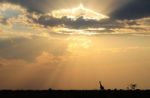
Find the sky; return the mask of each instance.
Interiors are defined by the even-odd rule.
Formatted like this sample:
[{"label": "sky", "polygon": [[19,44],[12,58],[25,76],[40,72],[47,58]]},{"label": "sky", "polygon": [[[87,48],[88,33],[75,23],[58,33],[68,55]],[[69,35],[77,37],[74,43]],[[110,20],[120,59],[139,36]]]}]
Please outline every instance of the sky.
[{"label": "sky", "polygon": [[150,13],[150,0],[73,0],[75,1],[69,0],[0,0],[0,72],[0,89],[39,89],[39,90],[52,88],[53,89],[57,89],[68,90],[72,89],[79,90],[99,89],[99,81],[102,81],[102,83],[106,89],[126,89],[130,83],[136,83],[138,89],[150,89]]}]

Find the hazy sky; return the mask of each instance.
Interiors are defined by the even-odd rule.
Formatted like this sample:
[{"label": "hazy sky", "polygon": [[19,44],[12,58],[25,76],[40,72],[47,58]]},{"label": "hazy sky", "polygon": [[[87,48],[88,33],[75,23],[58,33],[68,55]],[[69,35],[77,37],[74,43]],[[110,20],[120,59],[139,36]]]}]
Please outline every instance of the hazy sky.
[{"label": "hazy sky", "polygon": [[150,89],[150,5],[150,0],[74,0],[76,1],[68,0],[0,0],[0,74],[0,89],[46,89],[50,88],[57,89],[99,89],[99,82],[101,80],[106,89],[112,89],[116,88],[121,89],[125,89],[131,83],[136,83],[140,89]]}]

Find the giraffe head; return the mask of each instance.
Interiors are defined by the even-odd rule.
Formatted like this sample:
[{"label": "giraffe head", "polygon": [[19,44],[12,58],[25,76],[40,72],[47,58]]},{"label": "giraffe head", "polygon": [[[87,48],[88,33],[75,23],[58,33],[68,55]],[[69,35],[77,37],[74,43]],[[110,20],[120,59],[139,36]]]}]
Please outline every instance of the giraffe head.
[{"label": "giraffe head", "polygon": [[101,81],[98,82],[101,84]]}]

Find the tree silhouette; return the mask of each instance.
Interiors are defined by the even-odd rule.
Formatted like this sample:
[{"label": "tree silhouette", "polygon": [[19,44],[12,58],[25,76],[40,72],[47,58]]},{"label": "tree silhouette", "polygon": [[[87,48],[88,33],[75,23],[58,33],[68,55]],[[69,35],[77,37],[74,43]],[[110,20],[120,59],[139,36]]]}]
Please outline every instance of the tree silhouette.
[{"label": "tree silhouette", "polygon": [[135,90],[137,88],[137,84],[133,83],[132,83],[126,88],[129,90]]}]

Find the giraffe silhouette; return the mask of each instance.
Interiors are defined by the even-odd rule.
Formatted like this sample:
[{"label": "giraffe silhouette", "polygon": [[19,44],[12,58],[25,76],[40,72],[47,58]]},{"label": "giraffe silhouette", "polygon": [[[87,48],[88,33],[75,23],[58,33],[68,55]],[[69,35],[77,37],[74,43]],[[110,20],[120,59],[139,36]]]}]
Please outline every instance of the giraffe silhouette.
[{"label": "giraffe silhouette", "polygon": [[104,86],[102,85],[101,81],[99,81],[100,89],[101,90],[105,90]]}]

